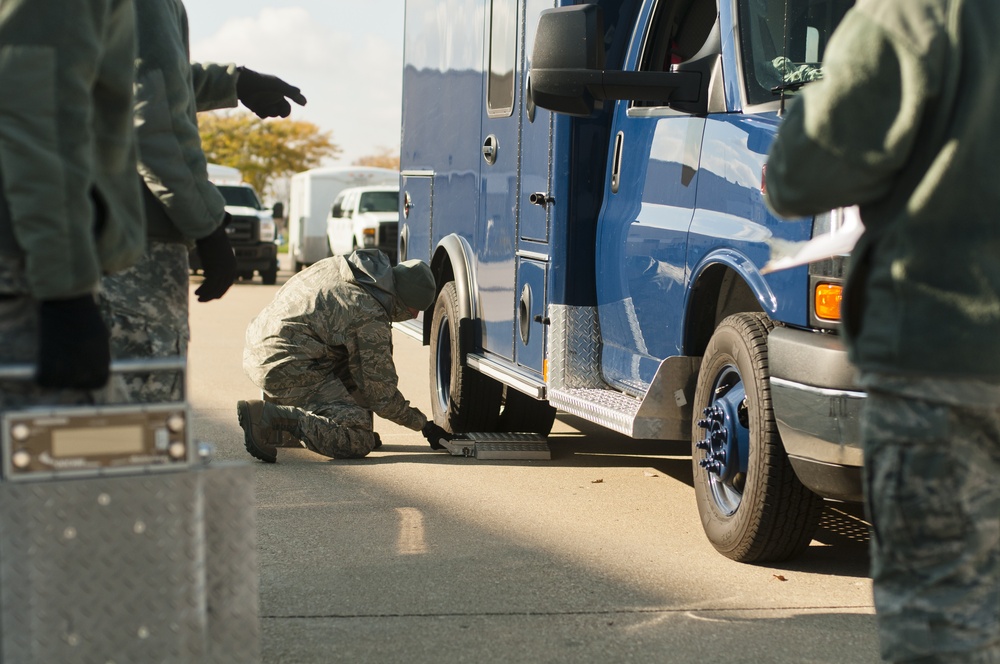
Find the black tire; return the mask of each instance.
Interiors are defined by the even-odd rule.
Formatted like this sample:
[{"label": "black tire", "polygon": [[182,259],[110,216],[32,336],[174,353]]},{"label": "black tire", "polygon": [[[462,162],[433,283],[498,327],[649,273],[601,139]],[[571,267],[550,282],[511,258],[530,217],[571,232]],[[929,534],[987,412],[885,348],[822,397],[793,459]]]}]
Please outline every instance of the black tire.
[{"label": "black tire", "polygon": [[430,387],[433,418],[436,423],[452,433],[462,433],[474,431],[495,431],[502,397],[502,384],[460,363],[459,348],[459,331],[460,325],[458,296],[454,282],[447,282],[441,291],[435,304],[431,326],[430,347]]},{"label": "black tire", "polygon": [[506,387],[503,401],[503,405],[497,426],[497,431],[508,432],[535,433],[547,436],[551,431],[557,411],[546,401],[537,400],[510,387]]},{"label": "black tire", "polygon": [[717,327],[706,349],[699,374],[693,408],[692,458],[696,499],[704,531],[715,548],[724,555],[739,562],[755,563],[786,560],[800,553],[808,546],[818,523],[823,504],[822,499],[802,485],[795,474],[780,439],[771,404],[767,346],[767,336],[775,324],[763,313],[742,313],[727,317]]},{"label": "black tire", "polygon": [[278,271],[276,268],[270,270],[262,271],[261,273],[262,283],[265,285],[272,285],[276,284]]},{"label": "black tire", "polygon": [[254,274],[252,270],[248,271],[240,272],[238,276],[239,279],[248,281],[253,279]]}]

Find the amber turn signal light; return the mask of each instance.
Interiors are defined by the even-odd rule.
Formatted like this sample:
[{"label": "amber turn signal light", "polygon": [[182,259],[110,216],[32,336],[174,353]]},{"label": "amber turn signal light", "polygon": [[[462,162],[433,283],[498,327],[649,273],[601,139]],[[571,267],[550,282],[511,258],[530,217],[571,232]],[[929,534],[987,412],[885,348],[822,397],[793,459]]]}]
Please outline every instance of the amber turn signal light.
[{"label": "amber turn signal light", "polygon": [[841,315],[842,285],[829,283],[821,283],[816,285],[814,303],[814,308],[815,314],[819,319],[840,321]]}]

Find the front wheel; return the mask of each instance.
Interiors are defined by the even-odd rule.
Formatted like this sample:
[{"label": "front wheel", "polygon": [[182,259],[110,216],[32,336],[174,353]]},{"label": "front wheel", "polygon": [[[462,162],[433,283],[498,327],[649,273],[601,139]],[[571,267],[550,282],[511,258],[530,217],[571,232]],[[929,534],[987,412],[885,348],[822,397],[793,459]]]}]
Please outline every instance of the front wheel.
[{"label": "front wheel", "polygon": [[436,423],[453,433],[462,433],[476,431],[494,431],[499,413],[503,386],[498,382],[477,372],[461,363],[459,340],[460,323],[458,294],[454,282],[448,282],[443,287],[435,304],[431,326],[430,347],[430,386],[433,417]]},{"label": "front wheel", "polygon": [[767,337],[774,324],[765,314],[741,313],[726,318],[719,324],[705,351],[695,392],[692,457],[696,500],[705,532],[714,547],[725,556],[740,562],[780,561],[795,556],[808,546],[822,510],[822,499],[802,485],[794,473],[779,436],[771,403],[767,347]]}]

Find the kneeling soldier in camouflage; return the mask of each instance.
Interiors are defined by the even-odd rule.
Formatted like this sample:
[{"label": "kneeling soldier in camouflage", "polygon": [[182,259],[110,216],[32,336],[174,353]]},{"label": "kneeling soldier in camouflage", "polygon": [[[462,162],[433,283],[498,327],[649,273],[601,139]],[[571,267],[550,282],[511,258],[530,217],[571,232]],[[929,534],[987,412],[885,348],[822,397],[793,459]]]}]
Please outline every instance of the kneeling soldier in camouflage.
[{"label": "kneeling soldier in camouflage", "polygon": [[434,278],[427,264],[415,259],[391,267],[388,257],[378,250],[359,250],[347,257],[330,257],[293,276],[277,293],[274,300],[248,325],[243,367],[249,378],[263,390],[266,401],[239,401],[237,407],[239,422],[244,431],[247,452],[268,464],[276,461],[275,442],[283,431],[289,433],[311,451],[333,458],[362,458],[381,443],[373,430],[372,413],[411,429],[420,430],[436,450],[440,439],[449,435],[401,396],[392,357],[391,322],[413,318],[432,304],[436,294]]}]

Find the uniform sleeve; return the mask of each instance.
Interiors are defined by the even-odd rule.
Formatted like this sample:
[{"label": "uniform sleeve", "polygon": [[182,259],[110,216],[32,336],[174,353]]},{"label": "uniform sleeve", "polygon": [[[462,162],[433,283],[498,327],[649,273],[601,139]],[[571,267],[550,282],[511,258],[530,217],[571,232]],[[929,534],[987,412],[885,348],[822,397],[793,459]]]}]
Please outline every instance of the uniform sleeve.
[{"label": "uniform sleeve", "polygon": [[[92,195],[96,169],[110,166],[96,163],[91,137],[92,119],[100,110],[95,103],[94,86],[108,69],[125,64],[135,51],[130,3],[84,2],[65,3],[60,0],[12,0],[3,3],[0,19],[0,135],[0,171],[2,175],[2,195],[13,236],[25,259],[27,288],[37,299],[57,299],[78,296],[94,290],[103,271],[94,230],[97,219]],[[120,105],[130,103],[131,89],[112,89]],[[126,145],[127,136],[111,137]],[[116,42],[129,48],[110,49]],[[104,61],[114,54],[118,62]]]},{"label": "uniform sleeve", "polygon": [[803,88],[802,95],[791,105],[769,153],[766,175],[767,200],[772,209],[784,216],[798,217],[818,213],[839,207],[872,202],[886,195],[911,152],[926,109],[925,103],[933,74],[909,47],[892,38],[881,25],[857,9],[849,11],[831,40],[825,56],[824,78]]},{"label": "uniform sleeve", "polygon": [[357,384],[367,403],[375,413],[384,418],[413,430],[421,430],[427,419],[420,410],[410,406],[408,402],[398,390],[398,379],[392,357],[391,326],[382,321],[374,321],[359,326],[356,332],[357,362],[352,362],[351,370]]},{"label": "uniform sleeve", "polygon": [[236,89],[236,83],[238,76],[236,64],[192,63],[191,68],[192,80],[197,111],[200,112],[235,107],[239,104]]},{"label": "uniform sleeve", "polygon": [[159,200],[171,222],[187,239],[199,239],[212,233],[223,220],[225,201],[208,179],[207,166],[196,121],[194,91],[185,33],[186,18],[177,15],[174,4],[155,0],[135,0],[139,45],[139,56],[136,63],[135,125],[139,144],[139,170],[148,189]]}]

